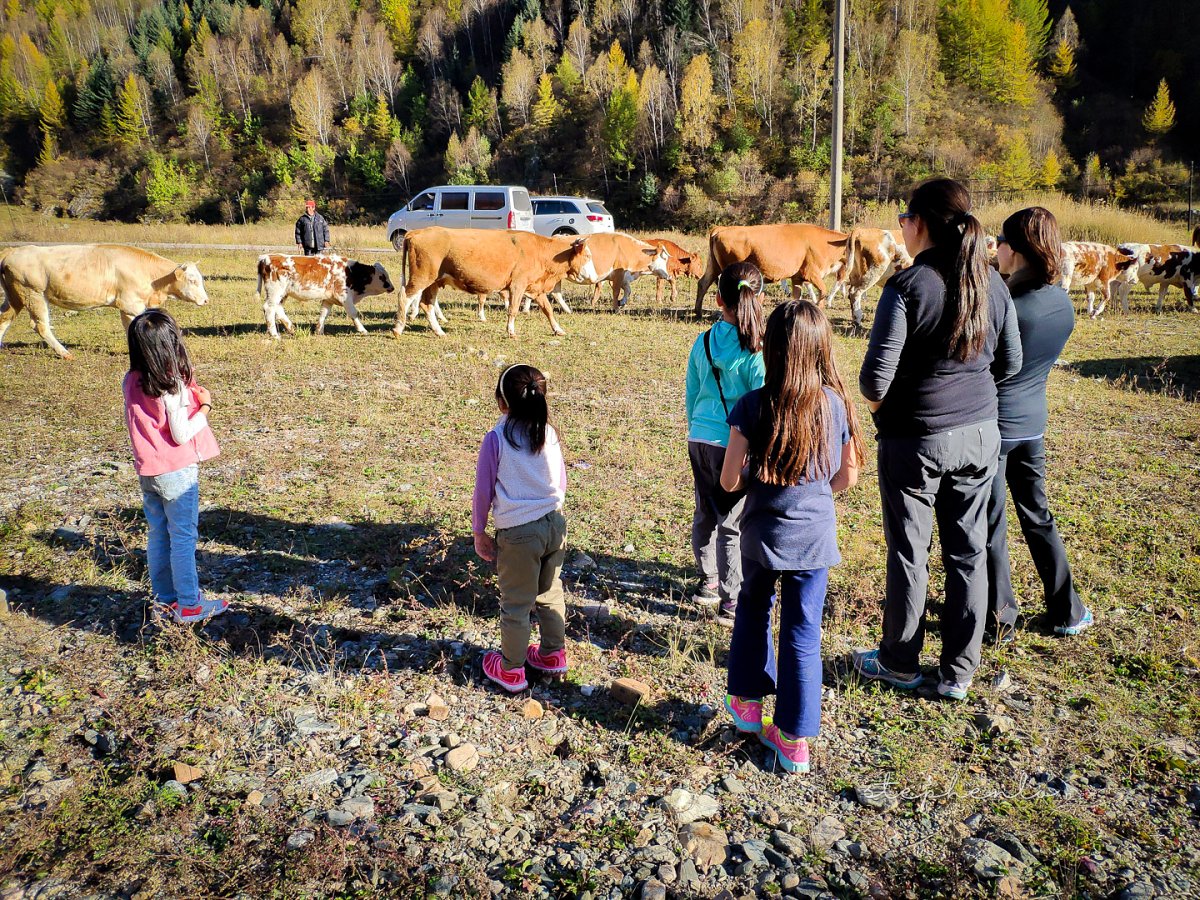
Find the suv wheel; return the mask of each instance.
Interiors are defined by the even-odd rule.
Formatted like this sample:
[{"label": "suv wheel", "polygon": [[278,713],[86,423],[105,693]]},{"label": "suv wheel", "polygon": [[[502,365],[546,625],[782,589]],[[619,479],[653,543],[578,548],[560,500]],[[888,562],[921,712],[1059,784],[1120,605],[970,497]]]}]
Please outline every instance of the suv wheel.
[{"label": "suv wheel", "polygon": [[391,242],[394,248],[398,252],[402,252],[403,250],[406,233],[404,230],[398,230],[391,235]]},{"label": "suv wheel", "polygon": [[553,236],[573,236],[579,233],[575,230],[567,227],[562,227],[553,231]]}]

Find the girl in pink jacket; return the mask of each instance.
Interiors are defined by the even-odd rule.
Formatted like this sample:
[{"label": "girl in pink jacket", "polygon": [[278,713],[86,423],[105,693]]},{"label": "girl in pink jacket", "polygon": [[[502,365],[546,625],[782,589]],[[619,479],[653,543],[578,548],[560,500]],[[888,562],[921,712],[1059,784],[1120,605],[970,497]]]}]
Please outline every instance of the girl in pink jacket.
[{"label": "girl in pink jacket", "polygon": [[150,309],[135,318],[127,331],[130,367],[123,384],[126,420],[148,525],[147,560],[156,610],[182,623],[203,621],[226,611],[226,599],[205,599],[200,592],[195,557],[198,534],[198,463],[216,457],[220,450],[207,422],[212,400],[207,390],[197,385],[180,329],[170,315],[160,309]]}]

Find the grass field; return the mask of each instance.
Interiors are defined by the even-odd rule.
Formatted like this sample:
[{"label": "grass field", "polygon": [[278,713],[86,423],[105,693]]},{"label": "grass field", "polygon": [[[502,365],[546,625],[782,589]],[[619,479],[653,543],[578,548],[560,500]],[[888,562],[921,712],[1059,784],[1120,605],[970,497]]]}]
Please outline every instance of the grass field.
[{"label": "grass field", "polygon": [[[845,654],[878,639],[885,554],[872,462],[858,487],[838,500],[843,564],[832,573],[824,636],[828,694],[812,777],[781,781],[700,706],[720,707],[727,633],[696,614],[682,595],[689,579],[691,494],[683,411],[683,361],[701,327],[690,319],[690,281],[677,308],[653,309],[653,283],[638,281],[629,313],[590,312],[579,287],[559,340],[537,313],[518,318],[518,339],[506,339],[500,309],[479,324],[464,297],[452,295],[445,340],[418,324],[392,339],[393,297],[364,300],[366,337],[335,312],[323,339],[311,335],[317,310],[292,307],[297,336],[267,340],[249,252],[197,251],[212,302],[202,308],[173,303],[203,384],[211,388],[221,456],[202,468],[201,580],[234,604],[229,620],[191,633],[145,627],[144,524],[120,406],[125,339],[115,312],[53,314],[55,331],[77,359],[58,361],[20,317],[0,354],[0,578],[15,612],[0,618],[0,886],[56,877],[97,890],[183,896],[360,896],[383,871],[401,896],[420,896],[438,872],[458,872],[462,894],[487,893],[488,878],[521,896],[522,875],[490,864],[493,851],[453,855],[470,841],[471,816],[426,828],[419,841],[402,821],[380,814],[378,835],[357,837],[305,818],[319,792],[288,792],[296,777],[355,755],[320,737],[276,745],[256,738],[256,726],[311,708],[361,740],[377,781],[379,809],[398,812],[417,777],[407,741],[438,733],[436,723],[404,709],[434,690],[455,700],[454,730],[486,751],[480,770],[453,778],[455,792],[478,803],[501,783],[527,785],[529,770],[604,759],[637,785],[627,800],[599,791],[596,802],[637,828],[656,795],[737,771],[752,793],[723,795],[722,823],[745,838],[767,836],[768,805],[803,833],[832,810],[867,854],[857,865],[890,896],[987,896],[997,885],[973,880],[957,851],[972,814],[1017,835],[1041,862],[1022,877],[1030,896],[1105,896],[1138,872],[1197,872],[1200,829],[1186,798],[1200,776],[1196,729],[1200,696],[1200,314],[1148,314],[1149,298],[1135,294],[1135,314],[1080,322],[1050,385],[1049,473],[1053,504],[1081,593],[1100,623],[1078,640],[1055,639],[1039,625],[1037,575],[1014,532],[1014,578],[1030,619],[1015,646],[987,648],[970,703],[955,707],[858,684],[843,675]],[[548,708],[545,722],[523,722],[518,704],[480,685],[473,652],[498,642],[494,581],[470,550],[469,507],[478,442],[497,417],[492,394],[499,368],[519,359],[546,370],[568,458],[570,544],[597,564],[570,571],[572,673],[564,684],[535,690]],[[628,825],[583,826],[553,805],[545,789],[524,793],[530,857],[581,847],[626,854]],[[23,218],[21,238],[247,242],[232,230],[81,226],[78,231]],[[634,712],[579,690],[628,674],[652,684],[656,700]],[[624,884],[603,867],[555,877],[549,896],[607,896]],[[852,382],[865,348],[844,307],[833,310],[839,363]],[[203,765],[208,775],[182,802],[165,797],[163,770],[175,759]],[[900,809],[884,815],[846,801],[862,783],[885,783],[900,797]],[[39,761],[70,783],[40,804],[28,768]],[[318,833],[306,852],[287,853],[282,842],[301,825]],[[979,732],[976,715],[1013,717],[1012,731]],[[268,809],[246,801],[251,782],[283,798]],[[797,869],[836,880],[819,852]],[[114,751],[100,755],[90,735],[111,733]],[[1104,238],[1118,225],[1072,226]],[[931,620],[940,610],[940,580],[934,574]],[[582,607],[602,601],[610,614],[591,618]],[[936,625],[926,646],[926,663],[937,659]],[[364,259],[398,267],[394,254]],[[564,784],[585,777],[564,767]]]}]

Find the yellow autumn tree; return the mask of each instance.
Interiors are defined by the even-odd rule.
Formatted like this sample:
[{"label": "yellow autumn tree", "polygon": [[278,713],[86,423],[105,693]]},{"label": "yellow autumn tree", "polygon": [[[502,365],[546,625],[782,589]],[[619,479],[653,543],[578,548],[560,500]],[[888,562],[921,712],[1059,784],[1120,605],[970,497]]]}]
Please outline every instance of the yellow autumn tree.
[{"label": "yellow autumn tree", "polygon": [[144,116],[143,97],[138,78],[131,72],[127,77],[117,97],[117,107],[115,119],[115,131],[117,139],[128,146],[134,147],[142,145],[149,138],[149,129]]},{"label": "yellow autumn tree", "polygon": [[58,156],[58,139],[66,121],[65,107],[55,81],[51,79],[47,81],[42,101],[39,108],[39,127],[42,137],[42,145],[39,157],[39,165],[52,161]]},{"label": "yellow autumn tree", "polygon": [[553,88],[553,82],[550,74],[544,73],[539,77],[537,92],[537,98],[534,103],[532,117],[533,123],[537,128],[544,129],[549,128],[558,116],[561,110],[561,106],[555,96]]},{"label": "yellow autumn tree", "polygon": [[702,151],[713,142],[713,124],[716,106],[716,98],[713,91],[713,76],[710,62],[706,53],[699,53],[690,60],[685,69],[681,83],[681,93],[678,124],[681,141],[684,147],[694,151]]},{"label": "yellow autumn tree", "polygon": [[1044,158],[1039,178],[1039,186],[1044,189],[1051,190],[1056,188],[1061,177],[1062,167],[1055,151],[1051,148]]},{"label": "yellow autumn tree", "polygon": [[1167,82],[1165,78],[1160,81],[1155,96],[1143,115],[1142,123],[1147,132],[1156,137],[1166,134],[1174,127],[1176,119],[1176,109],[1171,99]]},{"label": "yellow autumn tree", "polygon": [[412,52],[415,42],[415,28],[413,22],[410,0],[380,0],[379,6],[381,19],[387,30],[397,54],[404,56]]}]

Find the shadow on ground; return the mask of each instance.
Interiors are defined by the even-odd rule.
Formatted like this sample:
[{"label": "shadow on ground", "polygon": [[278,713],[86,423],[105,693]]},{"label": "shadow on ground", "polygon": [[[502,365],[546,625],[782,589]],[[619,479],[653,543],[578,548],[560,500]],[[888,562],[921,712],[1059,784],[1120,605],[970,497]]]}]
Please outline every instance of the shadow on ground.
[{"label": "shadow on ground", "polygon": [[1069,368],[1085,377],[1102,379],[1116,386],[1130,388],[1137,391],[1160,394],[1194,402],[1200,399],[1200,355],[1181,355],[1183,356],[1160,357],[1149,356],[1112,359],[1085,360],[1072,363]]}]

